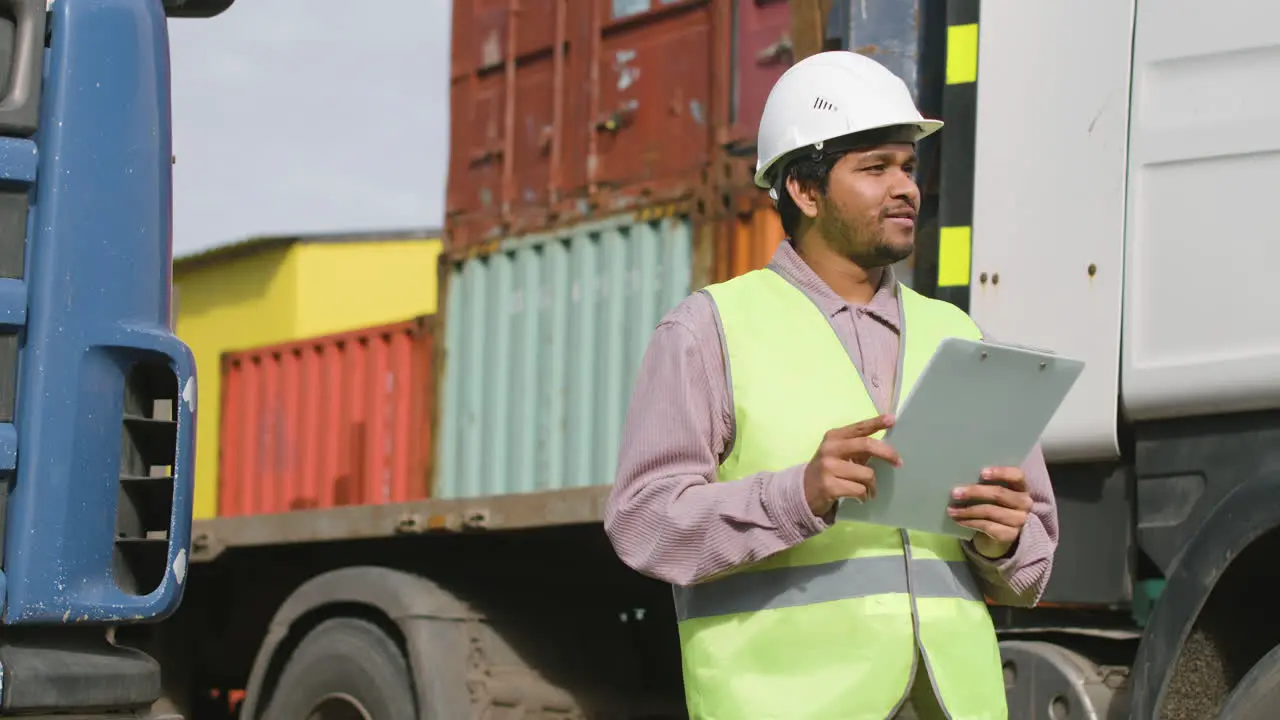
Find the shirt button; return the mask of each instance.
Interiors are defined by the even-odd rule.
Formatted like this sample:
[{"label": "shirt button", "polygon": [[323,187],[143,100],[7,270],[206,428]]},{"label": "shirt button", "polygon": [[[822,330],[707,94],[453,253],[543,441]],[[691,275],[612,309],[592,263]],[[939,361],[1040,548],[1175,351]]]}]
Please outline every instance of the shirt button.
[{"label": "shirt button", "polygon": [[880,388],[880,381],[878,376],[873,376],[871,380],[871,384],[876,388]]},{"label": "shirt button", "polygon": [[865,309],[861,308],[857,308],[855,311],[856,316],[861,317],[865,316]]}]

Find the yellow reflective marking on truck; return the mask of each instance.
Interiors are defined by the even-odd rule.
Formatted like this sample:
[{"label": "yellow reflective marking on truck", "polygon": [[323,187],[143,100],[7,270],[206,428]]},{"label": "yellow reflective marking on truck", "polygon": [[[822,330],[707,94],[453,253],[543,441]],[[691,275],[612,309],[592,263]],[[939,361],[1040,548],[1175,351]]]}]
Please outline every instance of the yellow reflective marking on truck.
[{"label": "yellow reflective marking on truck", "polygon": [[970,282],[971,262],[971,226],[956,226],[954,227],[942,227],[940,231],[938,259],[938,287],[968,286]]},{"label": "yellow reflective marking on truck", "polygon": [[948,26],[947,45],[946,83],[950,85],[976,82],[978,59],[978,23]]}]

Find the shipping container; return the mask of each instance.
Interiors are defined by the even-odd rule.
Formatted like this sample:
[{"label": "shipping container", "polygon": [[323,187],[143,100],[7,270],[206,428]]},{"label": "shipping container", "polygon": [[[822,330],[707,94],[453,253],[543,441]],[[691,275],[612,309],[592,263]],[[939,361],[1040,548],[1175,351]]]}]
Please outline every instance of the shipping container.
[{"label": "shipping container", "polygon": [[447,204],[450,243],[458,246],[519,232],[523,226],[548,227],[552,217],[609,207],[608,195],[620,189],[648,201],[683,197],[699,180],[713,142],[714,111],[726,114],[727,91],[714,83],[714,7],[729,0],[528,0],[522,3],[469,1],[455,3],[451,90],[451,156]]},{"label": "shipping container", "polygon": [[758,124],[769,92],[776,81],[794,61],[794,48],[791,25],[792,4],[785,0],[734,0],[734,23],[732,77],[732,110],[730,140],[754,145]]},{"label": "shipping container", "polygon": [[[220,398],[221,361],[224,353],[385,324],[436,312],[437,294],[435,269],[442,246],[438,229],[405,231],[256,237],[177,258],[173,265],[173,303],[177,335],[194,353],[202,396]],[[198,453],[195,459],[195,518],[213,517],[217,514],[220,407],[212,401],[201,407],[196,424]]]},{"label": "shipping container", "polygon": [[429,497],[432,443],[434,315],[408,321],[223,355],[219,501],[219,516],[244,516],[353,505],[398,503]]},{"label": "shipping container", "polygon": [[627,215],[576,226],[570,230],[510,239],[498,253],[447,264],[440,446],[435,495],[444,498],[465,498],[612,484],[623,423],[634,377],[654,327],[662,317],[691,291],[694,225],[688,215],[641,219]]},{"label": "shipping container", "polygon": [[458,258],[475,246],[659,203],[688,199],[721,182],[707,174],[708,166],[725,143],[752,144],[768,90],[792,62],[794,53],[789,3],[782,0],[533,0],[523,3],[482,1],[455,3],[451,90],[451,148],[446,219],[450,251]]}]

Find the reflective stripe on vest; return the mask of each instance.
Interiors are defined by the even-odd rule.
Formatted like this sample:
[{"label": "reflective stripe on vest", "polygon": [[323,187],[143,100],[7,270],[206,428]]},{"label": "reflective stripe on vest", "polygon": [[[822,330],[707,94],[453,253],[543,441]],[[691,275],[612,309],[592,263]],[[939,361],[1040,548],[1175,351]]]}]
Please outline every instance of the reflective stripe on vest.
[{"label": "reflective stripe on vest", "polygon": [[[799,606],[890,593],[913,592],[916,597],[955,598],[977,602],[985,601],[967,561],[945,561],[933,559],[914,559],[907,563],[899,555],[845,559],[815,565],[789,566],[755,572],[733,574],[702,585],[674,588],[677,620],[684,620]],[[910,585],[904,569],[908,564],[911,570]]]},{"label": "reflective stripe on vest", "polygon": [[[858,523],[841,522],[792,548],[689,587],[674,587],[688,710],[693,720],[882,720],[897,712],[911,687],[918,647],[935,690],[951,719],[1005,720],[1007,714],[999,652],[990,616],[963,550],[955,538]],[[879,414],[828,319],[805,295],[771,270],[762,270],[707,288],[719,314],[734,412],[734,445],[719,468],[719,481],[729,481],[807,463],[826,431]],[[899,287],[902,328],[895,403],[907,394],[939,342],[947,336],[979,338],[977,328],[961,310]]]}]

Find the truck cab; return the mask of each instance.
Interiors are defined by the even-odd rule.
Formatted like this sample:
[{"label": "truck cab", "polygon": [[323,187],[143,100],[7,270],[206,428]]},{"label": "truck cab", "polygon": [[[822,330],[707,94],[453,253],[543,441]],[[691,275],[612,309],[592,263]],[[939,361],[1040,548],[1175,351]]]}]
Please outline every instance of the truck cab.
[{"label": "truck cab", "polygon": [[[1085,359],[1088,367],[1042,439],[1059,501],[1061,542],[1050,587],[1035,615],[994,610],[1003,621],[1007,669],[1012,679],[1010,717],[1035,717],[1059,697],[1079,717],[1136,717],[1271,717],[1280,699],[1270,688],[1280,668],[1280,623],[1259,596],[1271,576],[1280,517],[1280,325],[1269,317],[1280,247],[1270,240],[1269,205],[1280,170],[1273,124],[1280,115],[1280,103],[1269,89],[1280,76],[1280,5],[1242,0],[1214,3],[1086,1],[1074,4],[949,2],[945,115],[949,124],[944,149],[937,293],[963,304],[990,333]],[[1132,646],[1126,701],[1111,695],[1121,684],[1108,671],[1121,644]]]},{"label": "truck cab", "polygon": [[197,389],[191,353],[170,331],[171,189],[170,78],[166,16],[200,17],[218,13],[231,3],[136,0],[6,0],[0,4],[0,476],[0,512],[3,565],[0,574],[0,715],[53,715],[74,711],[87,718],[147,713],[160,691],[160,667],[149,655],[114,643],[116,628],[162,619],[175,610],[182,596],[190,543],[193,442]]}]

